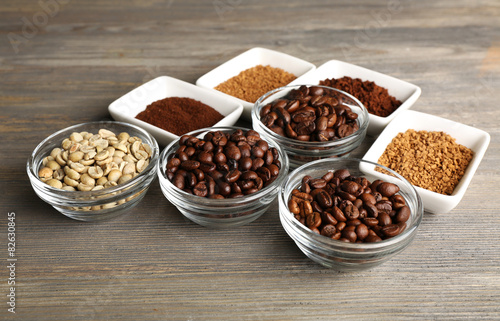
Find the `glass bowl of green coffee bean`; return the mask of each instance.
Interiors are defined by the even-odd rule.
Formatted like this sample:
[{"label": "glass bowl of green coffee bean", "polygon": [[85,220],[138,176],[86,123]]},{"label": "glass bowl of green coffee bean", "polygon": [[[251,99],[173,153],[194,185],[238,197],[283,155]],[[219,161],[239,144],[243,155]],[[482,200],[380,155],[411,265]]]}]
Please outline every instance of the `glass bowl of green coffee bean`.
[{"label": "glass bowl of green coffee bean", "polygon": [[[423,217],[423,204],[414,187],[405,179],[395,172],[381,165],[367,161],[351,158],[327,158],[303,165],[292,172],[283,185],[279,198],[279,210],[281,225],[304,254],[314,261],[327,267],[343,271],[353,271],[369,269],[384,263],[408,247],[414,239]],[[374,170],[389,174],[382,180],[371,174]]]},{"label": "glass bowl of green coffee bean", "polygon": [[45,139],[36,147],[27,162],[27,172],[33,189],[40,198],[61,213],[73,219],[83,221],[95,221],[109,219],[124,213],[136,206],[143,198],[156,175],[156,165],[159,155],[159,146],[154,137],[144,130],[134,125],[115,121],[100,121],[74,125],[56,132]]}]

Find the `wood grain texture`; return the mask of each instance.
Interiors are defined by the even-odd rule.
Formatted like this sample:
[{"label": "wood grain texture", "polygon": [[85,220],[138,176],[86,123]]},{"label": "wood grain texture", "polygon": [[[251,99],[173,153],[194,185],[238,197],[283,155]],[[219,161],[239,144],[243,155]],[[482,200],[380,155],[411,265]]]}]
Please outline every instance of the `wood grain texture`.
[{"label": "wood grain texture", "polygon": [[[497,0],[471,1],[405,1],[401,0],[367,1],[182,1],[178,0],[80,1],[59,1],[46,22],[39,20],[35,31],[23,30],[25,22],[43,18],[41,2],[22,0],[3,3],[0,10],[0,134],[4,143],[0,159],[1,228],[4,266],[7,258],[7,212],[16,212],[16,252],[18,260],[16,272],[16,316],[9,314],[5,302],[0,310],[0,319],[45,320],[136,320],[141,319],[182,320],[500,320],[500,224],[498,191],[500,184],[499,154],[500,48],[500,5]],[[103,223],[82,223],[65,218],[38,198],[31,188],[24,168],[28,157],[37,144],[48,135],[72,124],[110,118],[106,108],[111,102],[146,81],[163,74],[194,83],[198,77],[245,50],[258,46],[278,50],[320,65],[328,60],[338,59],[391,75],[421,86],[423,94],[412,109],[458,121],[487,131],[492,136],[490,145],[460,205],[449,214],[425,214],[419,233],[408,249],[380,267],[360,273],[340,273],[323,268],[305,257],[281,228],[276,201],[258,221],[233,230],[211,230],[187,221],[163,196],[156,179],[141,204],[128,215]],[[0,270],[0,295],[8,295],[8,269]],[[353,155],[362,157],[375,138],[370,136]],[[13,34],[18,35],[19,45],[11,46]]]}]

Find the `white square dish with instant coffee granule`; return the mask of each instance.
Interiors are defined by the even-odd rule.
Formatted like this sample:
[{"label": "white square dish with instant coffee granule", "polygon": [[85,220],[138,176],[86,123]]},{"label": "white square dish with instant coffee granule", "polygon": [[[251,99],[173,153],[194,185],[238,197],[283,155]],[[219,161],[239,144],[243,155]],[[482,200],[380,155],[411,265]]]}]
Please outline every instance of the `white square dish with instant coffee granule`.
[{"label": "white square dish with instant coffee granule", "polygon": [[[490,141],[490,136],[487,132],[473,127],[440,117],[416,111],[408,110],[399,114],[382,132],[362,159],[377,163],[389,144],[399,133],[403,133],[410,129],[417,131],[442,132],[449,135],[454,138],[456,143],[464,146],[473,151],[473,156],[466,169],[464,174],[450,195],[442,194],[435,192],[416,186],[415,187],[423,202],[425,211],[432,213],[447,213],[456,207],[463,197],[485,153]],[[376,171],[374,166],[363,165],[362,171],[375,175],[383,179],[388,176],[380,172]]]},{"label": "white square dish with instant coffee granule", "polygon": [[[247,120],[251,120],[251,111],[255,102],[249,102],[221,92],[213,88],[246,70],[259,65],[265,66],[269,66],[282,69],[286,72],[294,74],[296,77],[300,77],[316,69],[314,64],[284,53],[264,48],[255,47],[231,59],[202,76],[196,81],[196,85],[219,93],[242,104],[244,109],[242,116]],[[267,91],[262,93],[263,96]]]},{"label": "white square dish with instant coffee granule", "polygon": [[291,83],[291,85],[305,84],[314,85],[318,85],[320,81],[333,78],[338,79],[344,77],[350,77],[354,79],[358,78],[364,81],[370,81],[381,87],[387,89],[389,94],[394,97],[402,103],[398,108],[389,115],[385,117],[377,116],[369,112],[369,124],[367,132],[368,135],[377,135],[401,112],[410,108],[417,100],[421,94],[421,90],[418,86],[391,76],[362,67],[337,60],[330,60],[317,68],[317,69],[298,78]]},{"label": "white square dish with instant coffee granule", "polygon": [[108,109],[113,119],[129,123],[134,124],[146,130],[153,135],[160,145],[166,146],[180,136],[136,118],[139,113],[145,110],[147,106],[156,101],[169,97],[175,97],[190,98],[201,102],[211,107],[220,113],[224,118],[212,126],[231,126],[235,124],[241,115],[243,108],[241,104],[220,94],[168,76],[160,76],[136,88],[113,102],[109,105]]}]

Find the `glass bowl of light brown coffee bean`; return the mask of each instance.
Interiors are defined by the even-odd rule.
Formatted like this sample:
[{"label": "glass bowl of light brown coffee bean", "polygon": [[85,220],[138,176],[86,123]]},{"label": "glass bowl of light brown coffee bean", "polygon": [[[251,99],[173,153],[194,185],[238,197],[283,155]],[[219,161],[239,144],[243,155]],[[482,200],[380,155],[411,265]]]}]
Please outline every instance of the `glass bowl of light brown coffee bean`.
[{"label": "glass bowl of light brown coffee bean", "polygon": [[286,151],[292,169],[314,160],[333,157],[346,157],[361,144],[366,135],[369,121],[369,116],[367,110],[360,101],[351,95],[339,90],[324,86],[295,85],[282,87],[265,94],[256,102],[252,111],[252,118],[253,128],[265,138],[274,140]]},{"label": "glass bowl of light brown coffee bean", "polygon": [[[285,230],[305,255],[314,261],[328,267],[340,270],[353,271],[371,268],[383,263],[409,246],[416,234],[423,216],[423,207],[422,202],[413,186],[401,176],[389,169],[374,163],[352,158],[329,158],[311,162],[298,168],[289,175],[279,196],[279,210],[281,223]],[[362,171],[363,164],[382,168],[392,175],[383,181]]]},{"label": "glass bowl of light brown coffee bean", "polygon": [[92,221],[108,219],[124,213],[138,204],[144,196],[156,174],[156,165],[159,155],[159,148],[155,139],[146,131],[134,125],[112,121],[82,123],[72,126],[54,133],[41,142],[34,150],[27,163],[27,172],[34,190],[39,197],[63,214],[75,220]]},{"label": "glass bowl of light brown coffee bean", "polygon": [[255,130],[235,127],[213,127],[190,132],[173,142],[162,151],[158,165],[159,182],[164,195],[185,217],[200,225],[213,228],[227,228],[248,224],[262,215],[278,195],[280,187],[288,173],[288,159],[286,154],[276,142],[264,140]]}]

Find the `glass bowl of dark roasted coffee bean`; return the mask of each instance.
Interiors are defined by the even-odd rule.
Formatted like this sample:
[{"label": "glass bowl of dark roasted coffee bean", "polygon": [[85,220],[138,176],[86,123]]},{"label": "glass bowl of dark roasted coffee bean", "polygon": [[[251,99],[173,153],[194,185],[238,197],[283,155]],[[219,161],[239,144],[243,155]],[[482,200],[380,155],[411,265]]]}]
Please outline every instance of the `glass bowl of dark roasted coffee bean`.
[{"label": "glass bowl of dark roasted coffee bean", "polygon": [[46,138],[34,150],[27,163],[27,171],[32,187],[39,197],[63,214],[73,219],[83,221],[95,221],[107,219],[126,213],[142,200],[156,175],[156,167],[159,155],[159,148],[156,140],[146,131],[134,125],[112,121],[103,121],[78,124],[59,131]]},{"label": "glass bowl of dark roasted coffee bean", "polygon": [[361,144],[366,135],[369,119],[368,111],[359,100],[347,93],[330,87],[318,86],[297,85],[281,87],[266,94],[256,102],[252,111],[253,128],[265,138],[274,140],[286,151],[292,169],[311,161],[319,159],[337,157],[346,157]]},{"label": "glass bowl of dark roasted coffee bean", "polygon": [[[311,162],[296,169],[288,176],[279,195],[279,210],[281,223],[285,230],[305,255],[314,261],[328,267],[340,270],[351,271],[369,269],[385,262],[408,247],[415,237],[423,216],[423,206],[421,200],[413,186],[401,176],[388,168],[366,161],[350,158],[329,158]],[[362,171],[363,167],[370,168],[380,168],[390,174],[387,179],[383,181]]]},{"label": "glass bowl of dark roasted coffee bean", "polygon": [[203,226],[215,228],[227,228],[247,224],[261,216],[268,208],[279,192],[279,188],[285,179],[288,172],[288,159],[286,154],[276,142],[263,140],[257,131],[235,127],[213,127],[194,131],[180,137],[165,148],[161,154],[158,169],[159,182],[164,196],[186,217],[192,221]]}]

